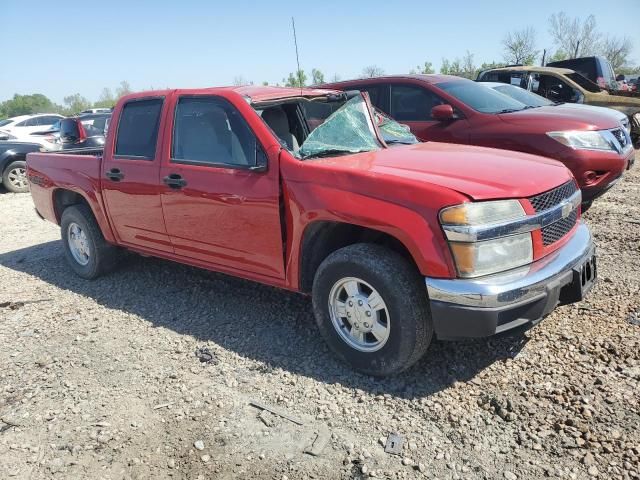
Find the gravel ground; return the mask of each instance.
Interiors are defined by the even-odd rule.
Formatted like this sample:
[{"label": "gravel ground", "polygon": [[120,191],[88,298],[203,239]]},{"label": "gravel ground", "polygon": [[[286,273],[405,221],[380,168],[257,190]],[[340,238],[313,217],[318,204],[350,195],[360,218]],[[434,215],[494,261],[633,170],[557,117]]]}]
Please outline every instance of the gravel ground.
[{"label": "gravel ground", "polygon": [[[640,478],[640,170],[637,166],[584,216],[597,236],[600,280],[584,303],[559,308],[535,328],[488,339],[453,343],[435,342],[419,365],[397,377],[379,380],[356,374],[335,360],[316,333],[309,299],[256,284],[159,260],[131,255],[119,271],[91,283],[74,276],[64,260],[57,227],[36,218],[29,195],[0,192],[0,478],[185,479],[232,478],[242,479],[433,478],[445,479]],[[402,455],[385,454],[382,443],[390,431],[404,437]],[[249,405],[254,400],[285,413],[298,423]],[[207,347],[211,362],[200,362],[195,351]]]}]

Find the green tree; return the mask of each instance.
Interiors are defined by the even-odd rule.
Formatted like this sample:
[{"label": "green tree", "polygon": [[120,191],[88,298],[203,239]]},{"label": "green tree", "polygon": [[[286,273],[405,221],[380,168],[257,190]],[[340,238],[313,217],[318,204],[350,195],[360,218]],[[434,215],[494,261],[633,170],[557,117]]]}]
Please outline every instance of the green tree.
[{"label": "green tree", "polygon": [[36,94],[26,95],[14,94],[13,98],[4,102],[0,103],[0,117],[4,118],[37,113],[52,113],[59,112],[61,107],[55,104],[48,98],[42,94]]},{"label": "green tree", "polygon": [[640,75],[640,66],[634,66],[636,67],[628,66],[623,66],[616,71],[616,73],[626,75]]},{"label": "green tree", "polygon": [[571,56],[561,49],[559,49],[552,55],[547,59],[546,63],[565,60],[571,58],[569,57]]},{"label": "green tree", "polygon": [[287,79],[283,79],[284,86],[289,87],[302,87],[306,86],[307,81],[307,77],[304,70],[299,70],[295,73],[289,73],[289,77]]},{"label": "green tree", "polygon": [[457,57],[452,61],[443,58],[440,69],[441,74],[458,76],[474,80],[477,75],[478,70],[474,63],[474,55],[467,51],[463,58],[461,59]]},{"label": "green tree", "polygon": [[318,69],[313,68],[315,69],[312,69],[312,74],[311,76],[312,80],[311,85],[316,85],[321,84],[325,82],[324,78],[324,74]]},{"label": "green tree", "polygon": [[71,115],[76,114],[86,109],[91,108],[92,105],[90,101],[76,92],[75,94],[64,97],[64,103],[66,107],[66,114]]},{"label": "green tree", "polygon": [[105,87],[102,91],[98,101],[94,102],[93,107],[96,108],[111,108],[115,105],[116,99],[109,88]]},{"label": "green tree", "polygon": [[115,95],[116,99],[118,99],[133,92],[128,82],[123,80],[116,89],[115,91]]},{"label": "green tree", "polygon": [[412,74],[434,74],[435,70],[431,62],[425,61],[423,66],[418,65],[415,69],[410,70],[411,75]]},{"label": "green tree", "polygon": [[489,63],[485,62],[481,64],[478,70],[481,71],[505,67],[507,64],[503,62],[497,62],[493,61]]}]

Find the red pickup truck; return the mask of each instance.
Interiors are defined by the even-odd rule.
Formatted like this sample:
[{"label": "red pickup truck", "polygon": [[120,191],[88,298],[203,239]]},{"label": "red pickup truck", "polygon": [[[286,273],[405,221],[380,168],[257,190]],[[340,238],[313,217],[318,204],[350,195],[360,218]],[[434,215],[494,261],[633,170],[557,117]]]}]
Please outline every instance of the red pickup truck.
[{"label": "red pickup truck", "polygon": [[441,143],[418,143],[402,126],[375,113],[366,93],[267,87],[237,87],[143,92],[123,97],[116,106],[103,150],[97,154],[33,153],[27,157],[27,175],[36,210],[44,218],[60,225],[66,259],[77,274],[90,280],[114,268],[121,248],[242,277],[290,290],[311,294],[318,329],[334,351],[358,370],[375,376],[396,373],[410,366],[422,356],[434,335],[445,339],[486,336],[540,320],[560,303],[579,302],[593,284],[596,274],[593,238],[580,217],[581,194],[570,172],[561,163],[521,153]]}]

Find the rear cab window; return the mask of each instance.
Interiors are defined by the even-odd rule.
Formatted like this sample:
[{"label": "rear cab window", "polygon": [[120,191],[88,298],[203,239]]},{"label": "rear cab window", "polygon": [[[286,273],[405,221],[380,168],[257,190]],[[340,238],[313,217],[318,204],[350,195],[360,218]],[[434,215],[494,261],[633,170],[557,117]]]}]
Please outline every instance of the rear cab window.
[{"label": "rear cab window", "polygon": [[153,160],[155,158],[156,146],[163,102],[164,98],[150,98],[130,101],[124,105],[118,124],[118,129],[116,138],[115,157]]}]

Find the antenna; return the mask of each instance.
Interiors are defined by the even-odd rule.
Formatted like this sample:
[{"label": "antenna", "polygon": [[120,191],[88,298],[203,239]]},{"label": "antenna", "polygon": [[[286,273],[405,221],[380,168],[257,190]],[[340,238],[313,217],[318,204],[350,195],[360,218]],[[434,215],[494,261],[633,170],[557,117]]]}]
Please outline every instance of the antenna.
[{"label": "antenna", "polygon": [[296,55],[296,60],[297,66],[296,77],[298,80],[301,90],[301,97],[302,95],[302,85],[300,71],[299,57],[296,33],[294,17],[291,18],[292,22],[292,25],[294,40]]}]

